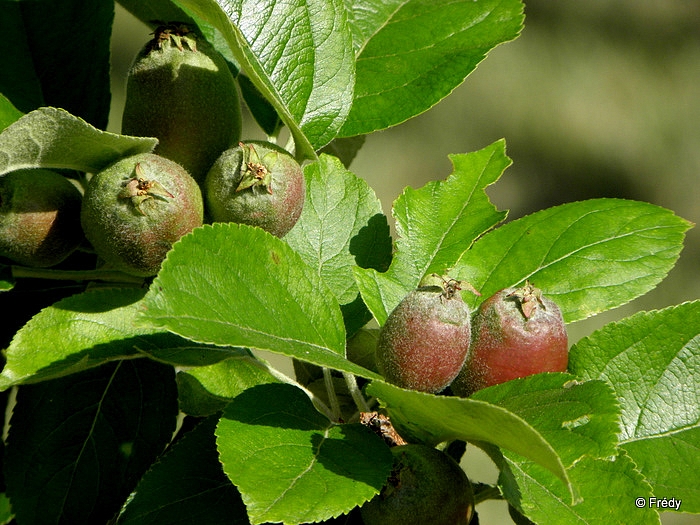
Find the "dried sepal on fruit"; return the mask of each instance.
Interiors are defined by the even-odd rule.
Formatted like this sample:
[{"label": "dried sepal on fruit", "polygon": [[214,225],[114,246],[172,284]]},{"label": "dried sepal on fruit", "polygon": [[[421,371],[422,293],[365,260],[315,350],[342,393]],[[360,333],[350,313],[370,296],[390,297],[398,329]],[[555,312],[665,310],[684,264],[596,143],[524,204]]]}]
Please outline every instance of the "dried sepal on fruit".
[{"label": "dried sepal on fruit", "polygon": [[542,294],[541,290],[527,282],[522,287],[501,290],[483,302],[472,317],[472,340],[470,353],[462,370],[451,386],[454,394],[467,396],[480,389],[514,379],[544,372],[565,372],[568,365],[568,339],[562,314],[556,303]]},{"label": "dried sepal on fruit", "polygon": [[129,198],[140,214],[146,215],[141,206],[144,201],[157,197],[162,199],[175,197],[163,187],[158,181],[145,179],[144,173],[140,163],[137,163],[134,169],[136,175],[123,183],[124,189],[118,193],[118,198]]},{"label": "dried sepal on fruit", "polygon": [[283,237],[297,222],[301,214],[305,200],[306,185],[302,169],[298,162],[285,150],[271,143],[262,141],[248,141],[226,151],[218,158],[207,175],[203,189],[209,216],[213,222],[236,222],[260,227],[278,237]]},{"label": "dried sepal on fruit", "polygon": [[417,289],[409,293],[390,314],[380,331],[376,351],[377,366],[387,381],[403,388],[435,393],[442,391],[448,386],[461,370],[469,350],[471,337],[469,308],[462,299],[460,293],[462,282],[432,274],[423,279]]},{"label": "dried sepal on fruit", "polygon": [[93,176],[88,185],[81,210],[81,220],[85,235],[101,258],[111,266],[127,273],[139,276],[155,275],[170,248],[180,237],[203,223],[203,203],[200,189],[192,177],[179,164],[154,154],[147,153],[124,158]]}]

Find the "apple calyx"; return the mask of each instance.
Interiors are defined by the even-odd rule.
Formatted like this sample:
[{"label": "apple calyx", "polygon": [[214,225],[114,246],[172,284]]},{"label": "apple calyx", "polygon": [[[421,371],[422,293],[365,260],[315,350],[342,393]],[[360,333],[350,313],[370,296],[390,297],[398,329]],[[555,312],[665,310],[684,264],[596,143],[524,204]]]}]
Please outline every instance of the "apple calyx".
[{"label": "apple calyx", "polygon": [[241,181],[235,191],[238,192],[246,189],[260,186],[266,189],[269,194],[272,195],[271,180],[271,171],[278,158],[278,153],[273,151],[268,153],[261,159],[253,144],[245,144],[239,142],[243,155],[243,163],[244,169]]}]

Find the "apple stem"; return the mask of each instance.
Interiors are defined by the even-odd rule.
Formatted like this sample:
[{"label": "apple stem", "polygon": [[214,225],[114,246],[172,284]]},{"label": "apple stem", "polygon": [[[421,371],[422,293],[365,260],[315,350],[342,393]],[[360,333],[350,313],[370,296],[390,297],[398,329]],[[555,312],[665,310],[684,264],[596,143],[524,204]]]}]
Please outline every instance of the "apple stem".
[{"label": "apple stem", "polygon": [[260,361],[271,375],[283,383],[295,386],[299,388],[306,393],[316,408],[330,420],[336,420],[331,409],[315,394],[313,392],[285,374],[281,371],[271,366],[266,361]]},{"label": "apple stem", "polygon": [[371,408],[369,404],[363,395],[357,383],[356,377],[352,374],[344,372],[343,376],[348,387],[349,393],[351,394],[352,398],[360,412],[370,412]]},{"label": "apple stem", "polygon": [[324,382],[328,396],[332,418],[332,420],[337,422],[341,420],[341,412],[340,407],[335,390],[333,383],[332,373],[330,369],[323,367],[323,374]]},{"label": "apple stem", "polygon": [[503,496],[499,488],[496,486],[480,483],[473,483],[475,505],[488,500],[502,500]]}]

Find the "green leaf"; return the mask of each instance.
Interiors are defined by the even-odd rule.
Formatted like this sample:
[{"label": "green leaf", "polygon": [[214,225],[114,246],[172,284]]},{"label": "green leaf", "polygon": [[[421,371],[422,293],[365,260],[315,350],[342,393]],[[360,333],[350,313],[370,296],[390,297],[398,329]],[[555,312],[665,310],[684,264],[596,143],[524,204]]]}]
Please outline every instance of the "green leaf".
[{"label": "green leaf", "polygon": [[6,352],[6,364],[0,375],[0,388],[5,389],[13,385],[25,382],[34,382],[76,372],[102,364],[107,361],[137,354],[136,345],[150,346],[147,335],[155,334],[154,330],[140,329],[136,330],[132,325],[138,302],[145,295],[143,290],[128,288],[124,289],[94,291],[68,297],[41,311],[17,332]]},{"label": "green leaf", "polygon": [[41,311],[16,333],[5,354],[7,362],[0,376],[0,389],[23,383],[31,383],[70,374],[100,365],[108,361],[136,356],[141,352],[152,353],[156,355],[160,352],[174,354],[186,352],[211,352],[169,333],[136,326],[134,321],[140,309],[140,300],[145,293],[142,289],[128,288],[120,289],[116,288],[91,291],[68,297]]},{"label": "green leaf", "polygon": [[389,270],[383,274],[371,269],[355,269],[355,275],[363,299],[379,323],[383,324],[388,315],[408,292],[415,288],[423,277],[432,272],[443,274],[451,269],[476,238],[505,218],[507,212],[498,212],[490,201],[484,190],[498,179],[511,162],[505,154],[505,142],[501,140],[481,150],[470,154],[449,155],[455,170],[445,181],[432,181],[416,191],[408,186],[394,203],[393,210],[398,235],[397,250]]},{"label": "green leaf", "polygon": [[359,424],[336,425],[316,411],[308,397],[299,389],[289,385],[273,384],[255,387],[244,392],[227,407],[216,431],[220,458],[227,475],[240,490],[252,523],[277,522],[296,524],[319,521],[340,515],[367,501],[379,492],[389,474],[392,463],[391,453],[383,441],[366,427]]},{"label": "green leaf", "polygon": [[21,111],[17,110],[13,104],[4,96],[0,92],[0,132],[8,126],[20,118],[23,114]]},{"label": "green leaf", "polygon": [[13,410],[5,457],[6,489],[19,522],[28,524],[39,523],[107,523],[120,508],[140,478],[169,442],[175,427],[177,412],[176,393],[173,368],[143,359],[109,364],[74,376],[21,387]]},{"label": "green leaf", "polygon": [[459,0],[448,2],[428,2],[420,0],[362,0],[348,3],[350,23],[357,57],[355,94],[350,113],[340,133],[341,137],[364,134],[395,125],[424,112],[452,92],[476,67],[493,47],[517,37],[523,25],[523,4],[518,0]]},{"label": "green leaf", "polygon": [[218,418],[213,417],[203,421],[177,441],[168,451],[143,477],[120,514],[116,524],[121,525],[142,525],[188,523],[243,525],[249,524],[245,507],[237,490],[223,472],[219,461],[214,432]]},{"label": "green leaf", "polygon": [[176,243],[163,264],[144,301],[143,321],[159,328],[164,328],[194,341],[211,344],[269,350],[315,364],[371,378],[375,374],[344,359],[345,333],[341,311],[333,293],[323,281],[287,243],[258,228],[230,223],[215,223],[195,230]]},{"label": "green leaf", "polygon": [[225,38],[234,56],[258,90],[275,108],[279,116],[289,128],[296,142],[297,157],[314,158],[314,151],[332,140],[344,122],[352,102],[354,82],[354,59],[351,36],[346,20],[346,13],[341,0],[294,0],[289,2],[261,1],[252,4],[237,0],[176,0],[177,4],[193,15],[215,27]]},{"label": "green leaf", "polygon": [[114,13],[113,0],[98,0],[87,3],[83,0],[63,0],[59,10],[51,0],[34,0],[27,2],[2,2],[0,9],[0,33],[8,44],[0,56],[0,91],[21,111],[28,112],[42,106],[59,107],[84,119],[103,130],[107,124],[110,102],[110,38]]},{"label": "green leaf", "polygon": [[279,382],[270,372],[266,365],[251,355],[249,351],[241,349],[240,355],[213,365],[194,368],[178,373],[179,398],[181,410],[188,414],[196,416],[207,416],[222,410],[235,397],[247,389],[260,384]]},{"label": "green leaf", "polygon": [[379,381],[374,381],[366,387],[367,393],[378,398],[387,411],[397,431],[409,441],[420,441],[432,444],[459,439],[467,441],[492,443],[500,447],[509,449],[525,456],[550,471],[564,483],[562,487],[569,491],[573,491],[563,464],[558,454],[539,432],[521,417],[500,406],[476,399],[440,396],[404,389]]},{"label": "green leaf", "polygon": [[521,417],[537,430],[557,452],[565,466],[569,467],[585,456],[597,458],[607,458],[617,453],[620,409],[612,388],[603,381],[591,381],[581,382],[574,380],[572,375],[560,373],[545,373],[510,381],[481,390],[472,395],[470,399],[485,401],[500,406]]},{"label": "green leaf", "polygon": [[510,469],[518,484],[519,494],[508,499],[520,512],[536,523],[554,523],[562,525],[608,525],[612,523],[631,523],[643,525],[660,525],[659,513],[649,507],[637,508],[634,503],[639,497],[647,501],[651,494],[649,486],[641,475],[635,468],[634,462],[623,453],[609,460],[584,457],[566,472],[583,500],[575,505],[569,504],[566,491],[551,473],[514,454],[505,451]]},{"label": "green leaf", "polygon": [[482,293],[481,299],[465,294],[464,299],[474,305],[501,289],[519,284],[528,279],[559,305],[566,322],[573,322],[621,305],[647,292],[656,286],[674,265],[682,248],[685,232],[691,225],[668,210],[648,203],[616,199],[593,199],[549,208],[506,224],[484,235],[464,256],[455,269],[456,278],[468,281]]},{"label": "green leaf", "polygon": [[45,107],[30,112],[0,132],[0,176],[12,171],[27,168],[64,168],[87,172],[97,172],[122,157],[152,151],[158,139],[122,136],[98,130],[80,118],[58,108]]},{"label": "green leaf", "polygon": [[616,323],[611,323],[573,346],[570,353],[570,370],[583,378],[603,379],[611,384],[620,400],[622,411],[622,420],[620,441],[652,486],[656,497],[682,499],[682,510],[688,512],[700,512],[700,456],[697,452],[700,447],[700,300],[656,311],[639,313]]},{"label": "green leaf", "polygon": [[375,193],[364,181],[345,169],[338,159],[327,155],[321,155],[318,162],[306,166],[306,200],[300,220],[284,239],[291,246],[331,289],[340,303],[348,334],[352,334],[372,318],[359,297],[359,290],[353,276],[353,267],[372,268],[382,271],[387,269],[391,260],[392,243],[388,224]]}]

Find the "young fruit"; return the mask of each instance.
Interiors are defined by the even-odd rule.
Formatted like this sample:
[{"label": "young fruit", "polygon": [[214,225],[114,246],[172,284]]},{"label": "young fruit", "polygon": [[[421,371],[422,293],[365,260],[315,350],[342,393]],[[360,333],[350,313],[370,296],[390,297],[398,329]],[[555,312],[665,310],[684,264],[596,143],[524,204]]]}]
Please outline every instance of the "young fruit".
[{"label": "young fruit", "polygon": [[278,237],[282,237],[295,225],[301,214],[305,198],[305,182],[302,169],[293,157],[283,149],[271,143],[258,141],[248,141],[226,151],[218,158],[207,175],[204,187],[207,210],[211,219],[216,222],[236,222],[260,227]]},{"label": "young fruit", "polygon": [[541,291],[527,282],[523,287],[506,289],[499,291],[480,305],[472,320],[472,342],[470,354],[461,372],[451,387],[454,393],[461,396],[467,396],[480,389],[513,379],[543,372],[565,372],[568,364],[568,340],[561,311],[553,301],[541,295]]},{"label": "young fruit", "polygon": [[447,280],[434,274],[422,281],[418,288],[407,295],[388,317],[379,334],[376,351],[377,366],[387,381],[404,388],[435,393],[440,392],[450,384],[462,368],[470,346],[470,311],[459,294],[460,282],[451,279]]},{"label": "young fruit", "polygon": [[156,137],[160,140],[154,152],[181,164],[200,184],[213,163],[220,154],[239,140],[241,131],[241,113],[239,97],[233,76],[222,56],[205,39],[198,39],[182,23],[158,27],[153,38],[137,56],[128,74],[125,106],[122,121],[122,134]]},{"label": "young fruit", "polygon": [[144,153],[122,159],[94,176],[90,181],[83,199],[81,221],[86,238],[91,242],[98,255],[115,268],[136,276],[150,276],[156,274],[163,260],[175,241],[203,222],[203,203],[200,189],[192,177],[179,164],[154,154]]},{"label": "young fruit", "polygon": [[81,195],[77,188],[63,176],[55,172],[42,169],[26,169],[13,172],[0,177],[0,256],[6,257],[20,264],[35,267],[48,267],[60,263],[77,248],[83,238],[80,222]]},{"label": "young fruit", "polygon": [[394,459],[391,475],[380,493],[360,508],[360,512],[365,525],[467,525],[470,521],[474,506],[474,498],[471,485],[465,473],[453,459],[444,453],[426,445],[410,444],[391,448]]}]

